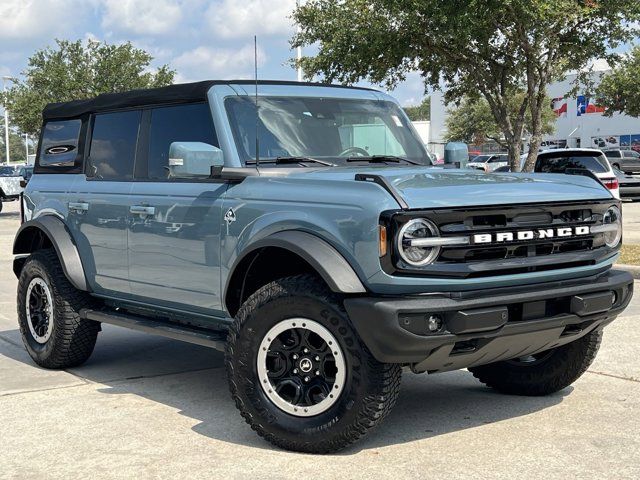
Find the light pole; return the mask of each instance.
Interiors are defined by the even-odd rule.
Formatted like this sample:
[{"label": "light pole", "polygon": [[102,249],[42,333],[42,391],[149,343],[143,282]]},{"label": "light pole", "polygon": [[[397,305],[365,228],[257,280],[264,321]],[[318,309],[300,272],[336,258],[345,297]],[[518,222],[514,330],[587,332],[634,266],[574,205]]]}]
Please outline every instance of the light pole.
[{"label": "light pole", "polygon": [[8,165],[10,160],[9,143],[9,124],[8,111],[6,103],[7,103],[6,92],[6,81],[12,78],[8,76],[2,76],[3,84],[3,101],[4,113],[5,135],[5,144],[6,158],[6,162]]},{"label": "light pole", "polygon": [[25,155],[26,153],[25,161],[26,166],[29,162],[29,148],[28,143],[29,139],[28,138],[28,134],[25,133],[24,135],[25,141]]},{"label": "light pole", "polygon": [[[299,62],[302,58],[302,47],[298,45],[297,50],[297,58],[298,62],[297,71],[297,81],[302,83],[303,79],[303,74],[302,69]],[[300,7],[301,0],[296,0],[296,8]],[[298,35],[301,31],[301,27],[299,23],[297,25],[297,29]]]}]

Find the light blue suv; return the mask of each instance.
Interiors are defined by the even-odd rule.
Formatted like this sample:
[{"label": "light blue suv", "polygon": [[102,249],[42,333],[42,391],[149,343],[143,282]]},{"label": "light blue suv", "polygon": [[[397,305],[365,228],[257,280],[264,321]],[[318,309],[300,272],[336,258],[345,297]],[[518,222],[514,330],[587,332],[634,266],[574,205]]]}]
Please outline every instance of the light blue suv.
[{"label": "light blue suv", "polygon": [[620,203],[594,178],[565,175],[487,174],[470,170],[447,170],[431,167],[426,150],[399,105],[388,95],[369,89],[286,82],[209,81],[98,97],[94,99],[50,105],[45,110],[35,173],[22,197],[22,224],[14,243],[19,322],[25,346],[36,363],[49,369],[74,367],[88,360],[103,322],[225,350],[230,389],[240,413],[257,433],[280,447],[307,452],[334,452],[357,440],[385,417],[398,397],[402,368],[431,373],[467,368],[482,382],[504,393],[543,396],[568,386],[587,369],[598,349],[603,330],[629,303],[634,282],[629,274],[610,269],[618,256],[622,234]]}]

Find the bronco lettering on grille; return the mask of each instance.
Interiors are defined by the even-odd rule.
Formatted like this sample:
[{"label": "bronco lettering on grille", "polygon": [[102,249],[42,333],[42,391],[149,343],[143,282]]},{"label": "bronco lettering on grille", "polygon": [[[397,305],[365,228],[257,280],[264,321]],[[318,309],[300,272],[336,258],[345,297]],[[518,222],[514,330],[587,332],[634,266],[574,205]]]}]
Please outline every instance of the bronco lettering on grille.
[{"label": "bronco lettering on grille", "polygon": [[551,228],[532,230],[524,230],[508,232],[501,232],[478,234],[472,236],[473,244],[484,244],[534,240],[541,239],[568,238],[567,237],[590,235],[590,226],[578,226],[572,227]]}]

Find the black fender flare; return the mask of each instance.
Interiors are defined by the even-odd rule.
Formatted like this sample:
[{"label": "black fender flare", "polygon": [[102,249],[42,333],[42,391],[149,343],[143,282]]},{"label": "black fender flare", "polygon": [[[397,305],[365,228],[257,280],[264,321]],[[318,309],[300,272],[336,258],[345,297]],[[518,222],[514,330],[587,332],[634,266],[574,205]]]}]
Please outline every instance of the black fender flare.
[{"label": "black fender flare", "polygon": [[334,247],[319,237],[302,231],[288,230],[269,235],[253,243],[238,256],[230,269],[226,281],[223,298],[227,297],[229,285],[238,265],[249,255],[257,250],[267,247],[277,247],[290,251],[305,260],[323,279],[332,291],[340,293],[353,294],[366,293],[366,289],[350,264]]},{"label": "black fender flare", "polygon": [[[63,220],[54,215],[44,215],[23,223],[16,234],[13,246],[13,255],[23,255],[33,253],[33,237],[38,230],[47,237],[53,246],[60,261],[64,274],[74,287],[83,291],[90,291],[78,249],[72,237]],[[14,260],[14,272],[18,277],[25,257],[19,257]]]}]

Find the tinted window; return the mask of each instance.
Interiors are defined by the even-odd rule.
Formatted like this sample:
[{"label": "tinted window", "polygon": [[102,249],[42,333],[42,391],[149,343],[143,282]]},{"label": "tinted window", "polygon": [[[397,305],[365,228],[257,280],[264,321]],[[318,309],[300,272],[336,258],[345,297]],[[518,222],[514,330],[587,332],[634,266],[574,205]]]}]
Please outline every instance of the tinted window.
[{"label": "tinted window", "polygon": [[507,157],[505,156],[496,156],[492,157],[489,163],[496,163],[505,162],[507,161]]},{"label": "tinted window", "polygon": [[12,166],[3,166],[5,167],[0,167],[0,176],[4,177],[15,176],[17,175],[16,169]]},{"label": "tinted window", "polygon": [[162,179],[167,178],[169,149],[172,142],[203,142],[214,146],[218,146],[210,111],[209,106],[203,103],[201,104],[190,104],[158,108],[151,110],[151,123],[149,137],[148,177],[152,179]]},{"label": "tinted window", "polygon": [[635,158],[639,158],[640,156],[640,154],[634,151],[625,151],[625,156],[628,157]]},{"label": "tinted window", "polygon": [[490,158],[490,156],[488,155],[478,155],[471,160],[471,162],[478,163],[483,163],[487,162]]},{"label": "tinted window", "polygon": [[606,156],[610,158],[619,158],[620,156],[620,152],[618,151],[609,151],[605,152]]},{"label": "tinted window", "polygon": [[535,166],[535,172],[548,173],[563,173],[570,168],[586,169],[596,173],[604,173],[609,171],[609,167],[605,157],[601,155],[585,154],[584,155],[572,154],[568,155],[559,153],[554,155],[539,156]]},{"label": "tinted window", "polygon": [[103,179],[131,179],[133,176],[134,162],[137,144],[137,139],[141,115],[141,111],[127,111],[95,115],[88,161],[88,175]]},{"label": "tinted window", "polygon": [[75,120],[56,121],[45,123],[40,150],[39,166],[73,166],[75,162],[77,154],[78,142],[81,126],[81,119],[73,119]]}]

